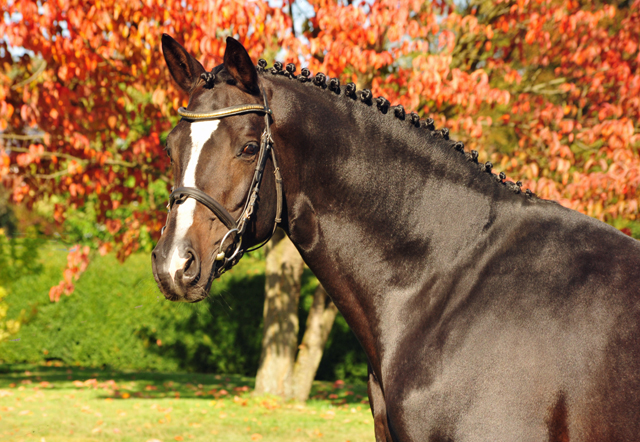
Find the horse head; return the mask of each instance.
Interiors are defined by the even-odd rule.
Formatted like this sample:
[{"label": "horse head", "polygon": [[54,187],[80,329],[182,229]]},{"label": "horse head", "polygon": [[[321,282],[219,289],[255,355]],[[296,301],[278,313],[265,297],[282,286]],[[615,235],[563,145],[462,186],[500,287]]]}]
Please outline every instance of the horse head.
[{"label": "horse head", "polygon": [[196,302],[206,298],[213,280],[236,263],[247,248],[269,239],[279,220],[279,207],[274,174],[261,175],[264,170],[277,170],[269,126],[270,116],[266,94],[260,84],[256,68],[244,47],[232,38],[228,38],[223,63],[209,72],[174,39],[165,34],[162,39],[163,53],[173,79],[189,96],[188,108],[178,110],[182,118],[167,137],[166,150],[171,159],[175,186],[169,202],[169,212],[163,233],[152,255],[153,272],[159,287],[167,299],[174,301]]}]

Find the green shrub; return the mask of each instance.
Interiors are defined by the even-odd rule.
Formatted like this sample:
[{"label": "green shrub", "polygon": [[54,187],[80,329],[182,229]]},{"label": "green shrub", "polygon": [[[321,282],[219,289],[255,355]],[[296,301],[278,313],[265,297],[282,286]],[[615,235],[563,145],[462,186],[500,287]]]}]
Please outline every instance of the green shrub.
[{"label": "green shrub", "polygon": [[[23,315],[23,325],[15,337],[21,340],[0,343],[0,360],[6,363],[39,363],[49,360],[60,360],[66,364],[92,367],[108,366],[120,369],[169,371],[178,370],[255,375],[260,355],[264,293],[264,257],[258,253],[243,258],[238,266],[214,283],[210,298],[197,304],[184,304],[167,302],[157,288],[151,272],[150,255],[134,254],[122,265],[113,255],[93,256],[88,268],[77,283],[75,292],[69,296],[63,295],[59,303],[50,303],[48,289],[59,282],[66,263],[66,248],[53,242],[40,248],[40,259],[30,258],[32,270],[24,274],[14,273],[7,299],[9,306],[8,317],[13,319]],[[342,317],[338,315],[318,375],[320,379],[334,380],[337,374],[342,379],[366,377],[366,358],[359,344]],[[317,281],[308,269],[303,276],[300,325],[304,326]]]},{"label": "green shrub", "polygon": [[20,325],[20,319],[6,319],[7,309],[8,311],[8,306],[4,300],[8,292],[0,285],[0,342],[6,341],[10,337],[14,335],[19,331]]},{"label": "green shrub", "polygon": [[21,341],[0,343],[0,359],[6,362],[39,362],[56,358],[68,364],[134,369],[173,370],[177,369],[254,374],[259,356],[261,327],[263,274],[255,274],[256,260],[248,257],[235,269],[214,285],[211,298],[196,305],[177,304],[166,301],[157,288],[152,276],[149,254],[135,254],[122,265],[112,255],[94,257],[87,270],[77,283],[75,292],[70,296],[63,296],[59,303],[50,303],[48,289],[59,282],[65,263],[66,251],[60,246],[49,246],[42,251],[42,259],[46,264],[40,274],[14,280],[9,297],[9,317],[17,316],[21,310],[27,312],[24,324],[18,335]]},{"label": "green shrub", "polygon": [[26,277],[31,277],[36,274],[41,270],[42,266],[37,259],[38,251],[42,241],[36,238],[11,238],[6,235],[3,228],[0,228],[0,342],[6,341],[19,331],[25,310],[20,311],[19,314],[9,319],[7,316],[9,306],[5,298],[8,296],[10,288],[16,279]]}]

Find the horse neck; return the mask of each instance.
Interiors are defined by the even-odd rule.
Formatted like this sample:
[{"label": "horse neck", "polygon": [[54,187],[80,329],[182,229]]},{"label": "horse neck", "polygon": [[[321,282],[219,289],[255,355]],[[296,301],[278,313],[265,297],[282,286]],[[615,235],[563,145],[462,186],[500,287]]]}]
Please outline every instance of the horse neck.
[{"label": "horse neck", "polygon": [[495,221],[497,204],[503,189],[451,147],[453,143],[432,135],[427,129],[413,127],[410,122],[397,119],[391,110],[385,115],[373,106],[310,85],[286,84],[292,80],[274,80],[272,107],[275,113],[274,133],[284,181],[288,223],[285,229],[308,265],[324,286],[362,343],[373,366],[378,365],[378,337],[381,327],[379,318],[392,296],[397,303],[400,296],[412,296],[440,275],[446,272],[483,238],[483,231]]}]

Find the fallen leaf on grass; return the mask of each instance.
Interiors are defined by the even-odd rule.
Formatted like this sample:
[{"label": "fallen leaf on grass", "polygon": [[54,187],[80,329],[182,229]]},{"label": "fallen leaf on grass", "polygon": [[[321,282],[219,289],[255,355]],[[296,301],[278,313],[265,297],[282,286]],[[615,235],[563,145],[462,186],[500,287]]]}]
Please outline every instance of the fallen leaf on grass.
[{"label": "fallen leaf on grass", "polygon": [[162,442],[161,440],[157,439],[150,439],[145,442]]},{"label": "fallen leaf on grass", "polygon": [[233,402],[239,405],[243,406],[247,406],[248,401],[246,400],[248,399],[243,399],[238,396],[234,396],[233,398]]},{"label": "fallen leaf on grass", "polygon": [[329,410],[319,416],[325,419],[332,419],[335,417],[335,413],[333,410]]},{"label": "fallen leaf on grass", "polygon": [[264,408],[271,410],[281,407],[280,406],[276,401],[268,400],[264,400],[259,404]]},{"label": "fallen leaf on grass", "polygon": [[177,436],[173,438],[177,441],[182,441],[185,439],[181,436]]},{"label": "fallen leaf on grass", "polygon": [[258,441],[262,439],[263,437],[262,435],[258,433],[255,433],[251,435],[251,440],[254,441]]},{"label": "fallen leaf on grass", "polygon": [[20,415],[29,415],[34,414],[29,410],[24,410],[17,413]]},{"label": "fallen leaf on grass", "polygon": [[92,431],[92,433],[99,433],[103,430],[101,428],[97,427],[98,428],[94,428]]},{"label": "fallen leaf on grass", "polygon": [[8,396],[12,396],[13,394],[12,392],[5,390],[0,390],[0,398]]}]

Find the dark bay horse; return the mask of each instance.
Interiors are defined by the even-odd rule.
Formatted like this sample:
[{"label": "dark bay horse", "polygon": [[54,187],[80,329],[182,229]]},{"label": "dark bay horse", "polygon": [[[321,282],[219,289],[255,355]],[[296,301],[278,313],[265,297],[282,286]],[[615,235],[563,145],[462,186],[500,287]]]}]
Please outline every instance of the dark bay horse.
[{"label": "dark bay horse", "polygon": [[228,38],[223,64],[209,72],[170,36],[162,36],[164,56],[174,80],[189,96],[189,105],[166,141],[176,183],[165,230],[153,253],[153,271],[160,288],[169,300],[196,302],[207,296],[213,279],[238,261],[244,250],[269,238],[276,223],[284,229],[334,301],[363,346],[369,360],[369,392],[377,441],[640,441],[640,243],[601,222],[521,190],[519,185],[491,172],[491,164],[477,164],[477,152],[465,152],[462,144],[450,140],[446,130],[435,130],[433,123],[373,95],[304,69],[296,76],[294,65],[267,67],[262,59],[256,67],[240,43]]}]

